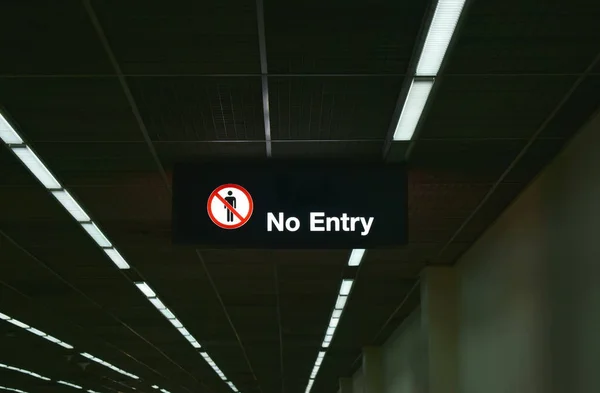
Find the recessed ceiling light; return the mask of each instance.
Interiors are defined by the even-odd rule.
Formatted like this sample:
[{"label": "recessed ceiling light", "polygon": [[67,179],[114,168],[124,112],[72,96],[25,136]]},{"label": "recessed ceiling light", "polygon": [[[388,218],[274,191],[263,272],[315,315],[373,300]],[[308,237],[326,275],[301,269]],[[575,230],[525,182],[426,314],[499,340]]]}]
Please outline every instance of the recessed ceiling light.
[{"label": "recessed ceiling light", "polygon": [[62,188],[60,184],[48,169],[41,161],[35,153],[27,146],[17,146],[10,148],[21,161],[42,184],[48,189],[60,189]]},{"label": "recessed ceiling light", "polygon": [[364,255],[365,251],[365,249],[353,249],[351,253],[348,262],[348,266],[359,266]]},{"label": "recessed ceiling light", "polygon": [[113,262],[119,269],[124,270],[130,269],[130,266],[121,255],[115,248],[104,248],[105,253],[106,253]]},{"label": "recessed ceiling light", "polygon": [[341,295],[349,295],[351,289],[353,284],[353,280],[351,279],[344,279],[342,282],[342,284],[339,293]]},{"label": "recessed ceiling light", "polygon": [[91,221],[90,217],[86,213],[70,194],[67,190],[56,190],[51,192],[52,194],[61,204],[73,217],[76,221],[80,222]]},{"label": "recessed ceiling light", "polygon": [[28,328],[30,329],[26,329],[30,332],[38,336],[42,337],[47,335],[47,334],[39,330],[32,327]]},{"label": "recessed ceiling light", "polygon": [[156,297],[156,293],[151,289],[147,283],[143,282],[136,282],[134,283],[137,287],[146,297],[151,298]]},{"label": "recessed ceiling light", "polygon": [[29,328],[29,325],[26,324],[18,320],[14,319],[10,319],[6,321],[14,325],[25,329]]},{"label": "recessed ceiling light", "polygon": [[461,14],[466,0],[439,0],[430,26],[425,41],[421,55],[418,62],[416,73],[417,76],[436,76],[438,73]]},{"label": "recessed ceiling light", "polygon": [[169,319],[169,323],[170,322],[177,328],[183,327],[182,323],[176,318],[172,318],[174,319]]},{"label": "recessed ceiling light", "polygon": [[168,319],[175,319],[175,315],[167,308],[166,309],[160,310],[159,311]]},{"label": "recessed ceiling light", "polygon": [[413,80],[411,85],[399,119],[393,136],[393,141],[407,141],[411,140],[413,136],[418,124],[432,88],[434,82],[433,78],[423,80]]},{"label": "recessed ceiling light", "polygon": [[345,296],[339,295],[336,302],[335,307],[335,309],[341,310],[343,309],[345,305],[347,300],[347,296]]},{"label": "recessed ceiling light", "polygon": [[97,244],[101,247],[112,247],[112,245],[105,235],[102,233],[95,223],[91,222],[85,222],[81,224],[84,229]]},{"label": "recessed ceiling light", "polygon": [[159,310],[166,309],[166,307],[162,301],[160,299],[156,298],[149,298],[149,301]]},{"label": "recessed ceiling light", "polygon": [[0,139],[4,141],[4,143],[9,144],[23,144],[23,141],[19,135],[14,129],[0,112]]}]

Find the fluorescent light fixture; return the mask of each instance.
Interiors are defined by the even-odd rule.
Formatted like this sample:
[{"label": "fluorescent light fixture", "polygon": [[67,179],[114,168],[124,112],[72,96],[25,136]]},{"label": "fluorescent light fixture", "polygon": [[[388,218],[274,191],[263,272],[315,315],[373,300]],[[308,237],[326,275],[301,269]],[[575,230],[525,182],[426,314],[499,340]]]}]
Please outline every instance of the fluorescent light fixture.
[{"label": "fluorescent light fixture", "polygon": [[353,284],[353,280],[351,279],[344,279],[342,282],[342,284],[339,293],[341,295],[349,295],[351,289]]},{"label": "fluorescent light fixture", "polygon": [[335,329],[337,328],[329,326],[331,327],[328,327],[327,332],[326,330],[326,335],[333,335],[335,331]]},{"label": "fluorescent light fixture", "polygon": [[158,310],[168,319],[175,319],[175,315],[167,308],[166,308],[162,310]]},{"label": "fluorescent light fixture", "polygon": [[465,4],[465,0],[439,0],[430,26],[427,35],[417,67],[416,76],[436,76],[439,71],[440,67]]},{"label": "fluorescent light fixture", "polygon": [[39,330],[32,327],[28,328],[30,329],[26,329],[30,332],[38,336],[43,337],[47,335],[47,334]]},{"label": "fluorescent light fixture", "polygon": [[30,326],[18,320],[14,319],[10,319],[6,321],[12,324],[21,328],[28,329],[29,327]]},{"label": "fluorescent light fixture", "polygon": [[106,237],[100,230],[95,223],[91,222],[81,223],[81,224],[84,229],[100,247],[112,247],[112,245]]},{"label": "fluorescent light fixture", "polygon": [[71,349],[75,348],[73,346],[66,343],[62,341],[58,342],[57,344],[67,349]]},{"label": "fluorescent light fixture", "polygon": [[2,313],[0,313],[0,319],[3,320],[8,320],[12,318],[7,315]]},{"label": "fluorescent light fixture", "polygon": [[104,248],[104,251],[107,255],[119,269],[124,270],[130,269],[130,266],[121,255],[115,248]]},{"label": "fluorescent light fixture", "polygon": [[43,185],[48,189],[62,189],[61,185],[33,151],[27,146],[17,146],[12,148],[12,150],[22,162]]},{"label": "fluorescent light fixture", "polygon": [[44,336],[40,336],[43,338],[49,341],[57,344],[61,342],[60,340],[52,336],[48,335]]},{"label": "fluorescent light fixture", "polygon": [[75,388],[80,389],[82,389],[82,387],[78,385],[72,384],[72,383],[60,380],[58,380],[57,383],[61,384]]},{"label": "fluorescent light fixture", "polygon": [[412,138],[420,119],[430,93],[434,83],[433,77],[429,79],[423,80],[417,79],[413,80],[411,85],[398,122],[393,137],[393,141],[408,141]]},{"label": "fluorescent light fixture", "polygon": [[329,327],[331,328],[335,328],[337,327],[339,322],[339,318],[331,318],[330,320]]},{"label": "fluorescent light fixture", "polygon": [[[177,328],[183,327],[182,323],[176,318],[172,318],[174,319],[169,319],[169,323],[170,322]],[[160,310],[161,312],[164,310]]]},{"label": "fluorescent light fixture", "polygon": [[359,266],[364,255],[365,251],[365,249],[353,249],[350,255],[348,262],[348,266]]},{"label": "fluorescent light fixture", "polygon": [[81,353],[82,356],[87,358],[91,360],[95,360],[95,357],[88,353]]},{"label": "fluorescent light fixture", "polygon": [[342,310],[340,309],[334,309],[332,313],[332,318],[340,318],[342,313]]},{"label": "fluorescent light fixture", "polygon": [[228,382],[227,383],[232,390],[237,393],[238,391],[237,387],[230,381]]},{"label": "fluorescent light fixture", "polygon": [[149,298],[149,300],[158,310],[162,310],[167,308],[166,307],[162,301],[160,299],[156,298]]},{"label": "fluorescent light fixture", "polygon": [[319,359],[323,359],[325,355],[325,351],[320,351],[317,358]]},{"label": "fluorescent light fixture", "polygon": [[90,217],[87,214],[81,207],[73,198],[68,191],[64,190],[58,190],[54,191],[50,191],[53,195],[61,204],[73,217],[76,221],[80,222],[91,221]]},{"label": "fluorescent light fixture", "polygon": [[7,144],[23,144],[23,141],[19,135],[14,129],[8,122],[0,112],[0,138]]},{"label": "fluorescent light fixture", "polygon": [[137,287],[146,297],[151,298],[156,297],[156,293],[151,289],[147,283],[143,282],[136,282],[134,283]]},{"label": "fluorescent light fixture", "polygon": [[24,391],[18,389],[12,388],[1,386],[0,385],[0,390],[13,391],[11,392],[22,393],[28,393]]},{"label": "fluorescent light fixture", "polygon": [[200,344],[197,341],[193,336],[189,335],[183,337],[185,338],[191,343],[194,348],[201,348]]},{"label": "fluorescent light fixture", "polygon": [[158,389],[160,388],[156,385],[155,385],[150,386],[154,389]]},{"label": "fluorescent light fixture", "polygon": [[178,327],[179,332],[184,336],[189,336],[191,335],[187,329],[183,327],[179,328]]},{"label": "fluorescent light fixture", "polygon": [[335,306],[335,310],[336,309],[342,310],[343,309],[345,305],[347,300],[347,296],[345,296],[339,295],[336,302]]}]

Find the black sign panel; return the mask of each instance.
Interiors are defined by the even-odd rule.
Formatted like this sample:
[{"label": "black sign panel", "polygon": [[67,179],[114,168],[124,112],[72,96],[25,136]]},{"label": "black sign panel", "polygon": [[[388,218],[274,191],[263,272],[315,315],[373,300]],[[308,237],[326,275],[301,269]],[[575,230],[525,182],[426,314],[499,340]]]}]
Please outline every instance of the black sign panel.
[{"label": "black sign panel", "polygon": [[306,164],[273,162],[260,164],[237,163],[183,164],[176,166],[173,179],[173,243],[216,248],[308,248],[333,249],[393,247],[404,245],[407,240],[407,179],[404,164]]}]

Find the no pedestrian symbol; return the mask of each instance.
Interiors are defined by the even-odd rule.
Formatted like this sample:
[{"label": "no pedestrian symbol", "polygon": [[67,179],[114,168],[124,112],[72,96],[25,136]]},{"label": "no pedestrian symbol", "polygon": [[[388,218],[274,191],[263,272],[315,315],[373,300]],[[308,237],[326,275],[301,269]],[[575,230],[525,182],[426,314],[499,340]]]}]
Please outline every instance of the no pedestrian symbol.
[{"label": "no pedestrian symbol", "polygon": [[215,189],[209,196],[207,204],[207,211],[210,218],[214,224],[224,229],[235,229],[240,227],[247,223],[251,216],[253,211],[253,201],[251,196],[245,188],[235,184],[224,184]]}]

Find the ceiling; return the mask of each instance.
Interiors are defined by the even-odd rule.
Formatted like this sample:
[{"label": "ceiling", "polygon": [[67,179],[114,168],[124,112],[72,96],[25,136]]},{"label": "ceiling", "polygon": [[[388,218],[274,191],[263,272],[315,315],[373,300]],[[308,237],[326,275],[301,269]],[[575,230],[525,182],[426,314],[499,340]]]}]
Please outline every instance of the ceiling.
[{"label": "ceiling", "polygon": [[[419,302],[416,286],[420,270],[427,264],[453,264],[536,174],[547,164],[600,105],[600,29],[600,3],[592,1],[475,0],[468,3],[414,139],[410,142],[390,142],[390,129],[403,101],[433,2],[413,0],[341,1],[290,0],[286,2],[241,0],[159,2],[98,0],[4,2],[0,6],[0,108],[61,182],[77,198],[133,267],[130,271],[120,271],[2,143],[0,153],[0,311],[76,346],[74,351],[58,346],[0,320],[0,362],[80,385],[98,392],[152,392],[155,384],[173,393],[193,392],[222,393],[231,391],[189,344],[138,291],[132,281],[146,280],[242,393],[304,392],[343,277],[356,278],[354,289],[315,384],[314,392],[334,392],[338,377],[351,374],[364,345],[380,344]],[[173,163],[205,158],[240,158],[271,160],[327,158],[364,161],[409,161],[409,245],[396,250],[368,250],[360,269],[346,267],[350,250],[200,250],[170,244],[170,180]],[[72,388],[0,368],[0,384],[32,393],[53,393]],[[85,351],[140,377],[137,381],[82,357]],[[262,96],[264,79],[268,82],[271,138],[266,138]],[[257,15],[264,18],[266,60],[261,64]]]}]

